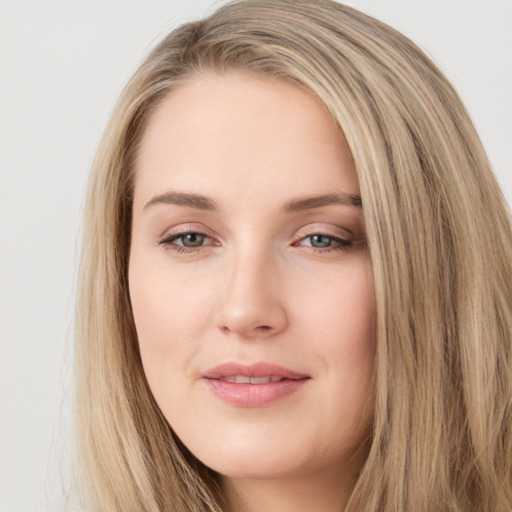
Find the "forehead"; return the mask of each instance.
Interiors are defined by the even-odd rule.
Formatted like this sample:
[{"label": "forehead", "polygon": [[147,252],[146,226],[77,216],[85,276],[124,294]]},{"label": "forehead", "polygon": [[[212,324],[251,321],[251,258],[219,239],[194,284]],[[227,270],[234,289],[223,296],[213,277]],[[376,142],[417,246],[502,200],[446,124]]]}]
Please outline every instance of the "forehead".
[{"label": "forehead", "polygon": [[135,199],[161,193],[168,189],[175,189],[207,195],[216,194],[222,196],[228,191],[244,197],[249,189],[255,194],[268,194],[276,190],[302,195],[340,191],[357,194],[358,187],[351,156],[343,134],[323,104],[308,91],[288,81],[242,73],[202,74],[170,92],[153,113],[144,132],[136,162]]}]

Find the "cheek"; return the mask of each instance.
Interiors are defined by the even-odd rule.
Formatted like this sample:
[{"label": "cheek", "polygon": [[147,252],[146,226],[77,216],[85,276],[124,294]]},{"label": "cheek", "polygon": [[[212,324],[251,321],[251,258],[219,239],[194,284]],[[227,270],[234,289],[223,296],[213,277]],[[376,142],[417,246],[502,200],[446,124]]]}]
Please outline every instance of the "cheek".
[{"label": "cheek", "polygon": [[208,305],[208,291],[203,283],[208,280],[193,277],[180,268],[176,269],[170,265],[164,253],[156,257],[147,251],[133,249],[130,257],[129,276],[130,297],[140,345],[163,343],[162,349],[170,345],[169,341],[174,339],[185,343],[193,339],[195,334],[203,328],[201,320],[205,318],[204,312]]},{"label": "cheek", "polygon": [[372,348],[374,307],[374,294],[370,262],[366,259],[361,259],[336,272],[331,272],[323,278],[309,281],[302,290],[298,289],[289,295],[297,298],[295,309],[297,322],[301,323],[310,330],[313,339],[322,340],[329,345],[329,350],[334,354],[340,351],[351,354],[357,359],[362,353],[366,353]]},{"label": "cheek", "polygon": [[326,381],[327,385],[326,400],[317,405],[325,408],[324,414],[328,414],[328,408],[334,425],[346,424],[347,431],[361,431],[361,422],[368,427],[373,415],[374,378],[375,362],[374,301],[374,291],[370,265],[368,261],[362,260],[324,283],[323,293],[315,293],[310,289],[308,295],[313,298],[300,311],[304,329],[308,334],[303,338],[310,341],[309,349],[317,355],[323,369],[328,377]]},{"label": "cheek", "polygon": [[177,273],[170,275],[168,269],[153,260],[148,264],[143,255],[137,254],[135,250],[130,259],[129,276],[130,296],[141,357],[146,377],[157,402],[159,402],[164,389],[169,386],[169,381],[180,372],[190,367],[188,363],[197,351],[197,342],[204,328],[204,316],[200,315],[204,308],[204,297]]}]

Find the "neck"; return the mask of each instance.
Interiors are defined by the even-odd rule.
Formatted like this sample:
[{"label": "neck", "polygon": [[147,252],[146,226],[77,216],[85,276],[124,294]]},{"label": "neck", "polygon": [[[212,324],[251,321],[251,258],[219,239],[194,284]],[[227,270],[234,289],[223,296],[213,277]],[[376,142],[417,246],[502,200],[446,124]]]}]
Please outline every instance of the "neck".
[{"label": "neck", "polygon": [[257,479],[245,478],[225,478],[223,484],[229,504],[229,512],[312,512],[342,512],[345,508],[357,480],[357,474],[338,471],[323,471],[313,475],[309,474],[304,476],[281,478]]}]

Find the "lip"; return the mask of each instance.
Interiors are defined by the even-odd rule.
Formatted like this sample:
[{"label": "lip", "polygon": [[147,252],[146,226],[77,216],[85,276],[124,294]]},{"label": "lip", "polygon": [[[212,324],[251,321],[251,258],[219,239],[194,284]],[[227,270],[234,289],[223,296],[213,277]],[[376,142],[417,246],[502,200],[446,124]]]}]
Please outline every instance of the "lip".
[{"label": "lip", "polygon": [[[244,365],[237,363],[232,362],[219,365],[205,372],[202,377],[209,390],[217,397],[227,403],[241,407],[260,407],[282,399],[300,390],[305,383],[310,380],[310,376],[290,370],[281,366],[266,362],[260,362],[250,365]],[[274,381],[262,383],[237,383],[227,379],[232,379],[238,376],[242,378],[251,378],[258,379],[272,377]]]}]

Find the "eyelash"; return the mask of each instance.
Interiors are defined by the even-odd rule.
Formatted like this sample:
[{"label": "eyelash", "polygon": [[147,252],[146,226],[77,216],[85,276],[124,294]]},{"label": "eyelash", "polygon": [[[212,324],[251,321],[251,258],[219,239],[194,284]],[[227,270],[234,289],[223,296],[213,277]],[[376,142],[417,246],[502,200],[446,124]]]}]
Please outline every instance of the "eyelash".
[{"label": "eyelash", "polygon": [[[325,254],[335,251],[347,251],[353,246],[354,242],[326,232],[314,232],[303,237],[291,245],[295,247],[308,247],[312,252]],[[163,237],[159,242],[159,245],[165,246],[165,249],[170,249],[180,254],[188,254],[196,252],[206,246],[204,245],[199,245],[196,247],[190,247],[175,244],[174,242],[188,235],[198,235],[207,239],[214,240],[205,233],[195,230],[185,230],[178,233]],[[329,238],[334,246],[329,246],[322,248],[314,247],[311,245],[304,245],[300,243],[315,236]]]}]

